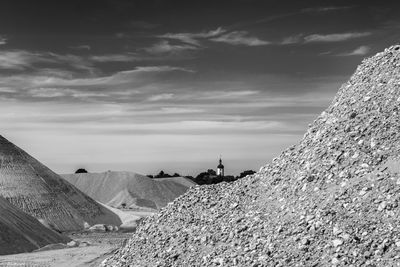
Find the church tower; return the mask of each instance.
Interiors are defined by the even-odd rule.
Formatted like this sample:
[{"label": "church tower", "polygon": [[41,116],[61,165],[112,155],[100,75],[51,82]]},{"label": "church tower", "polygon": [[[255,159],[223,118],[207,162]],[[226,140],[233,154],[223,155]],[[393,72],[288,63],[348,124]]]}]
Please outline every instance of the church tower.
[{"label": "church tower", "polygon": [[220,177],[224,177],[224,165],[222,164],[222,160],[220,157],[219,161],[219,165],[217,167],[217,175]]}]

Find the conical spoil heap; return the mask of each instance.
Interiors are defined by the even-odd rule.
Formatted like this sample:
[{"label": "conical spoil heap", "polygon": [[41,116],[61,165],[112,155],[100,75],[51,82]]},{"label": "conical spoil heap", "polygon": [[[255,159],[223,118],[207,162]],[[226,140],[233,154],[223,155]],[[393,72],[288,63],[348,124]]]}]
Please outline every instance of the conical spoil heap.
[{"label": "conical spoil heap", "polygon": [[7,140],[0,135],[0,195],[7,199],[10,203],[55,229],[61,231],[66,231],[83,229],[85,222],[90,225],[98,223],[117,225],[121,223],[120,219],[115,215],[84,194],[24,151]]},{"label": "conical spoil heap", "polygon": [[109,171],[102,173],[82,173],[76,174],[60,175],[65,179],[82,191],[94,199],[104,204],[117,208],[125,207],[126,208],[139,208],[141,207],[155,209],[159,209],[165,206],[170,202],[187,191],[189,187],[196,184],[190,180],[182,177],[155,179],[131,172],[121,172]]},{"label": "conical spoil heap", "polygon": [[349,81],[342,86],[333,102],[311,125],[300,143],[285,150],[270,164],[265,166],[256,174],[234,183],[193,188],[164,209],[156,216],[148,218],[139,226],[137,231],[126,245],[102,264],[106,266],[215,266],[391,266],[400,263],[400,159],[400,115],[400,46],[393,46],[383,52],[363,61]]},{"label": "conical spoil heap", "polygon": [[49,244],[56,243],[65,243],[71,240],[67,237],[63,236],[45,227],[36,219],[13,206],[7,201],[4,198],[0,197],[0,255],[28,252],[42,247]]}]

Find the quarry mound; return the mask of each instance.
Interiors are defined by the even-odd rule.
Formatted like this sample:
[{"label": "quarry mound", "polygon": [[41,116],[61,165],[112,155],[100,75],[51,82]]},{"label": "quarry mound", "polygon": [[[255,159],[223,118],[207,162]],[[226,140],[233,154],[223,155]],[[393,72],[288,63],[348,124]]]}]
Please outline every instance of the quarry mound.
[{"label": "quarry mound", "polygon": [[131,172],[126,172],[108,171],[101,173],[88,173],[70,174],[62,175],[62,177],[82,191],[94,199],[102,203],[115,208],[134,209],[138,209],[143,208],[156,210],[165,206],[179,196],[185,193],[189,187],[195,185],[195,183],[186,178],[180,177],[153,179],[146,176]]},{"label": "quarry mound", "polygon": [[102,223],[120,226],[121,222],[118,216],[102,206],[69,183],[21,149],[0,135],[0,196],[4,197],[7,201],[24,212],[38,219],[45,225],[58,231],[64,231],[79,230],[84,228],[85,224],[92,224]]},{"label": "quarry mound", "polygon": [[332,103],[309,127],[302,140],[296,145],[289,147],[270,163],[261,168],[259,172],[233,183],[194,187],[155,215],[144,220],[128,243],[101,264],[104,266],[395,266],[400,262],[400,119],[399,115],[400,101],[400,46],[396,45],[363,61],[347,83],[343,84]]},{"label": "quarry mound", "polygon": [[70,241],[70,239],[59,234],[45,227],[36,219],[21,211],[17,208],[11,205],[8,201],[1,197],[0,198],[0,255],[13,254],[18,253],[29,252],[53,243],[66,243]]}]

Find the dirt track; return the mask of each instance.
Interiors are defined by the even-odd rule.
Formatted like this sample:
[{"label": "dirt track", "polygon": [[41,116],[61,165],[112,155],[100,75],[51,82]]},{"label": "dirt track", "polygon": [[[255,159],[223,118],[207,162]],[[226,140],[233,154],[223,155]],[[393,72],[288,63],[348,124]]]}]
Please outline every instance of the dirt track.
[{"label": "dirt track", "polygon": [[[126,240],[132,235],[129,233],[90,233],[88,234],[82,233],[68,235],[73,239],[82,243],[79,247],[54,250],[45,251],[2,256],[0,256],[0,267],[7,266],[25,266],[34,267],[38,266],[42,267],[46,266],[47,267],[55,266],[59,267],[92,266],[97,266],[108,256],[114,252],[118,248],[126,242]],[[89,243],[89,246],[81,246],[85,242]]]}]

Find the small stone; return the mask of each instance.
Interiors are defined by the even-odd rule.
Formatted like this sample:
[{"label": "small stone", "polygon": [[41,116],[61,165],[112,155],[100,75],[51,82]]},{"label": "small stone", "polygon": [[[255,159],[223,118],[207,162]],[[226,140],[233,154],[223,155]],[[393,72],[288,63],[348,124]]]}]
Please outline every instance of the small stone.
[{"label": "small stone", "polygon": [[334,235],[338,235],[342,232],[339,228],[335,226],[334,228],[333,226],[333,233]]},{"label": "small stone", "polygon": [[366,194],[367,192],[365,190],[361,190],[359,193],[360,196],[362,196]]},{"label": "small stone", "polygon": [[331,263],[334,265],[338,265],[340,262],[338,258],[334,257],[334,259],[333,257]]},{"label": "small stone", "polygon": [[387,203],[388,202],[384,201],[383,202],[382,201],[378,207],[378,211],[382,211],[386,208],[387,204]]},{"label": "small stone", "polygon": [[345,233],[341,235],[342,238],[346,240],[349,240],[350,239],[350,235],[346,233]]},{"label": "small stone", "polygon": [[336,239],[332,241],[334,247],[337,247],[342,245],[343,243],[344,242],[340,239]]},{"label": "small stone", "polygon": [[357,113],[356,112],[352,112],[352,114],[351,112],[349,116],[350,118],[351,119],[352,119],[356,117],[357,115]]},{"label": "small stone", "polygon": [[70,247],[77,247],[79,245],[78,242],[74,241],[71,241],[67,243],[67,246]]}]

